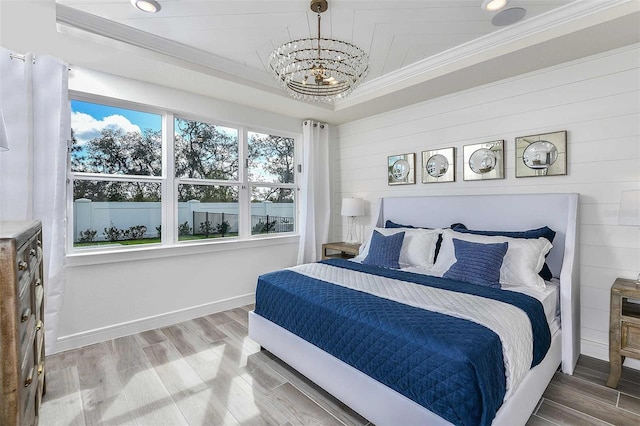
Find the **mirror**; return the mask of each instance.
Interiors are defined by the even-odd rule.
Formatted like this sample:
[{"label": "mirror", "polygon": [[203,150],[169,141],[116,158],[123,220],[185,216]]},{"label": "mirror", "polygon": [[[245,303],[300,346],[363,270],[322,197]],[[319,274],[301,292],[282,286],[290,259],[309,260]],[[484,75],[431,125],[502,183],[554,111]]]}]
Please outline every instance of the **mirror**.
[{"label": "mirror", "polygon": [[444,148],[446,149],[441,149],[422,152],[422,159],[423,163],[422,174],[422,183],[451,182],[455,181],[455,148]]},{"label": "mirror", "polygon": [[558,157],[558,151],[555,145],[547,141],[538,141],[530,144],[524,151],[523,156],[523,160],[526,166],[532,169],[544,169],[548,168],[553,164],[554,164]]},{"label": "mirror", "polygon": [[409,153],[407,154],[394,155],[388,157],[388,184],[390,185],[415,184],[415,153]]},{"label": "mirror", "polygon": [[496,155],[491,151],[485,148],[477,150],[470,156],[469,165],[471,169],[474,173],[481,174],[488,173],[495,169],[497,161]]},{"label": "mirror", "polygon": [[437,177],[441,177],[445,175],[449,167],[449,163],[446,157],[440,154],[436,154],[428,159],[426,167],[427,172],[430,176]]},{"label": "mirror", "polygon": [[403,159],[399,159],[393,163],[392,167],[392,171],[393,177],[396,181],[404,180],[408,176],[410,169],[409,163]]},{"label": "mirror", "polygon": [[516,138],[516,177],[527,177],[560,175],[566,175],[567,151],[567,131],[560,131],[545,134],[526,136]]},{"label": "mirror", "polygon": [[480,180],[499,179],[504,178],[504,169],[503,152],[504,140],[498,140],[477,144],[463,146],[464,168],[463,176],[464,180]]}]

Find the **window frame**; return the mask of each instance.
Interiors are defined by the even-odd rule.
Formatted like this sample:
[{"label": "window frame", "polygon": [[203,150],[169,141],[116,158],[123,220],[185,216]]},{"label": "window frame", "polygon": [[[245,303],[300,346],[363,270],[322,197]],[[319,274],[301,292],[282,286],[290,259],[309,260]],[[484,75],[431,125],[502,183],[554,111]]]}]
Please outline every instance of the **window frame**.
[{"label": "window frame", "polygon": [[[114,254],[113,259],[119,259],[118,253],[147,251],[155,254],[180,247],[196,247],[203,248],[232,243],[233,248],[245,245],[249,242],[274,240],[274,244],[293,238],[297,241],[299,236],[300,207],[299,202],[301,173],[299,173],[302,156],[302,134],[265,128],[246,124],[234,123],[197,114],[177,112],[129,101],[70,91],[69,96],[69,104],[73,100],[161,115],[162,138],[161,157],[162,171],[160,176],[128,175],[76,172],[71,171],[71,139],[69,139],[67,158],[67,257],[83,258],[97,255]],[[74,210],[73,189],[75,180],[118,181],[156,183],[160,184],[162,234],[160,242],[128,246],[100,246],[79,248],[74,246]],[[238,129],[238,180],[223,180],[182,178],[176,176],[175,167],[175,118],[203,122],[217,126]],[[178,188],[179,184],[238,186],[238,232],[238,236],[197,240],[179,241],[178,230]],[[248,132],[253,132],[290,138],[294,139],[294,183],[288,184],[280,183],[250,182],[248,176]],[[290,188],[294,193],[294,226],[292,231],[269,234],[252,235],[250,226],[251,222],[251,186]]]}]

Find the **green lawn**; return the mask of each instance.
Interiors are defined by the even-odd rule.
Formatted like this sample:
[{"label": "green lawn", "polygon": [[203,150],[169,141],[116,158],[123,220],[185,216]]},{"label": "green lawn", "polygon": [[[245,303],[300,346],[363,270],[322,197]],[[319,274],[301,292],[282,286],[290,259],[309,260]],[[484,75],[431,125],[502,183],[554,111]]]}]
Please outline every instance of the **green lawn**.
[{"label": "green lawn", "polygon": [[[82,242],[74,242],[74,247],[84,247],[107,246],[126,246],[131,245],[152,244],[161,242],[160,238],[143,238],[145,239],[127,240],[121,240],[116,242],[106,241]],[[205,237],[204,235],[185,235],[179,236],[179,241],[198,240],[218,238],[222,237],[216,234],[214,235],[209,235],[209,237]],[[225,234],[225,237],[233,237],[239,235],[236,233]]]}]

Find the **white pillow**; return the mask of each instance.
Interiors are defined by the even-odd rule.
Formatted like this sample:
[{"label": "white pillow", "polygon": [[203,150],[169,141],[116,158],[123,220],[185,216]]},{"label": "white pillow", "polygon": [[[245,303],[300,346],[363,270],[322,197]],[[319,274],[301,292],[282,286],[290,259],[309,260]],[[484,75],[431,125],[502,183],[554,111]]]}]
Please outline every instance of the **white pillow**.
[{"label": "white pillow", "polygon": [[[374,230],[379,232],[383,235],[388,236],[401,232],[405,233],[399,259],[400,268],[404,268],[414,266],[423,268],[432,266],[434,261],[436,244],[441,230],[437,229],[390,228],[375,228]],[[354,260],[361,262],[368,254],[372,231],[367,241],[360,249],[360,254]]]},{"label": "white pillow", "polygon": [[432,275],[441,276],[456,262],[453,238],[470,242],[487,244],[508,242],[508,247],[500,271],[500,283],[507,285],[526,286],[541,289],[546,289],[544,281],[538,274],[544,265],[546,255],[553,246],[547,239],[541,237],[536,239],[521,239],[499,236],[486,236],[455,232],[446,228],[443,232],[443,239],[439,253],[432,271]]}]

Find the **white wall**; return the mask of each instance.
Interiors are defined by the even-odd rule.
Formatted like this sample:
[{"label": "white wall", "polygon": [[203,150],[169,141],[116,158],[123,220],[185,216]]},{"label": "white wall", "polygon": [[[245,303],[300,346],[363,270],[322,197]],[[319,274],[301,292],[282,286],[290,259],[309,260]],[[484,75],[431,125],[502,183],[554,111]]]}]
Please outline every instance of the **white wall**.
[{"label": "white wall", "polygon": [[[370,203],[367,216],[359,222],[370,224],[376,201],[382,196],[464,194],[580,192],[580,220],[581,330],[582,353],[608,360],[609,290],[616,277],[635,278],[640,270],[640,228],[616,225],[621,190],[640,189],[640,47],[635,45],[487,85],[340,126],[335,170],[333,230],[335,236],[344,236],[342,219],[339,215],[341,197],[361,196]],[[568,176],[515,179],[515,137],[558,130],[568,130]],[[497,139],[505,139],[506,179],[474,182],[462,180],[462,146]],[[454,183],[421,184],[421,150],[457,147],[457,177]],[[417,185],[387,186],[387,155],[415,152],[417,156]]]}]

